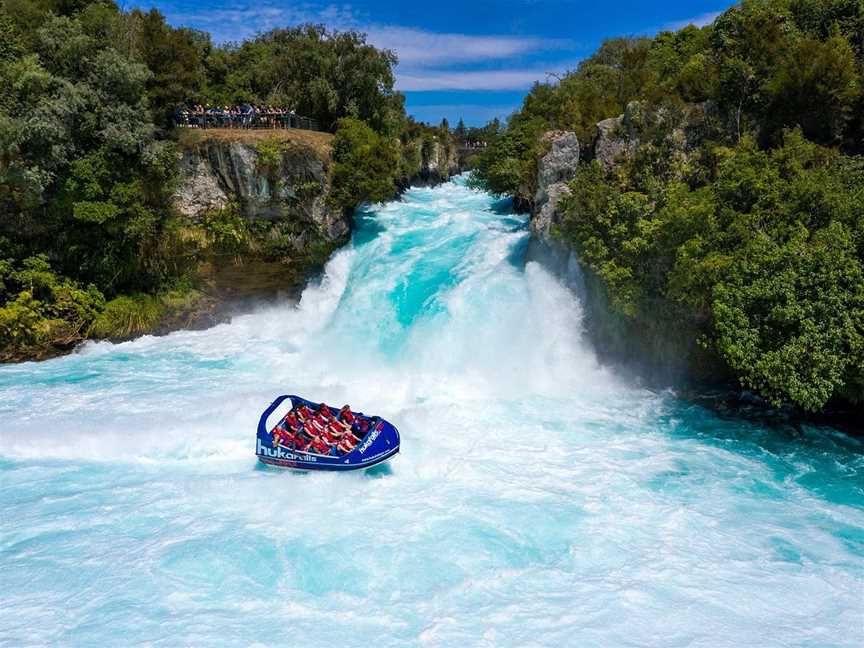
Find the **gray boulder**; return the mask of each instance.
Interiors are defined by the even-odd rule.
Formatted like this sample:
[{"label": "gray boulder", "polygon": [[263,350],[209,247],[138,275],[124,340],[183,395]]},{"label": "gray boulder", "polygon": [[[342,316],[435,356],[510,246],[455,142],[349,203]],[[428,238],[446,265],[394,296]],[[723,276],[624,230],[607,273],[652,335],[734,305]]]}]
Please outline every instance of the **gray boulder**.
[{"label": "gray boulder", "polygon": [[551,131],[544,134],[541,139],[541,144],[549,146],[548,152],[538,161],[537,189],[534,199],[534,207],[531,223],[532,231],[541,238],[548,240],[551,234],[552,227],[557,221],[556,209],[559,201],[570,193],[567,183],[575,177],[580,158],[580,147],[575,133],[567,131]]}]

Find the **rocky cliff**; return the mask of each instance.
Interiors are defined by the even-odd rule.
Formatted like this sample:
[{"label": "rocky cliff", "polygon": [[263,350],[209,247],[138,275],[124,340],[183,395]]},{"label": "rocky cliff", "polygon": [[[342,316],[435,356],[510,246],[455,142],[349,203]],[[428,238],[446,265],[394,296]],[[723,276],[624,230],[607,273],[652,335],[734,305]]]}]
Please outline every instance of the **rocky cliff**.
[{"label": "rocky cliff", "polygon": [[[178,161],[180,179],[174,194],[174,206],[188,220],[186,238],[200,242],[199,254],[203,260],[197,272],[208,294],[222,302],[224,296],[249,298],[297,292],[335,249],[349,240],[353,216],[347,211],[334,206],[330,199],[332,183],[332,134],[292,130],[268,131],[189,130],[181,133]],[[413,184],[434,185],[459,172],[458,151],[454,143],[423,136],[401,145],[402,157],[393,194]]]},{"label": "rocky cliff", "polygon": [[570,194],[568,184],[575,176],[579,164],[596,160],[606,172],[611,172],[622,162],[633,158],[643,146],[661,147],[666,156],[669,173],[680,175],[693,153],[716,125],[712,123],[717,109],[709,103],[688,105],[675,110],[667,109],[647,111],[641,102],[630,102],[622,115],[599,122],[596,126],[596,135],[587,150],[582,150],[574,133],[566,131],[548,131],[540,140],[541,150],[546,151],[538,161],[537,191],[530,206],[532,214],[531,227],[537,237],[550,242],[552,229],[559,219],[557,210],[559,201]]},{"label": "rocky cliff", "polygon": [[568,182],[574,178],[580,159],[580,149],[578,139],[574,133],[563,131],[546,132],[541,141],[541,146],[548,151],[538,161],[537,191],[533,201],[533,216],[531,222],[532,231],[544,239],[550,239],[551,230],[557,219],[556,207],[560,199],[569,194]]},{"label": "rocky cliff", "polygon": [[460,172],[460,166],[457,146],[455,142],[447,142],[435,141],[431,147],[423,147],[422,153],[423,157],[419,177],[424,180],[436,182],[446,180]]},{"label": "rocky cliff", "polygon": [[[327,199],[330,189],[330,158],[329,139],[323,147],[290,140],[293,131],[276,131],[269,137],[256,137],[259,133],[241,133],[228,138],[202,133],[181,142],[180,166],[180,183],[174,195],[175,207],[191,221],[197,222],[220,210],[235,208],[241,216],[249,221],[269,221],[275,227],[288,225],[298,234],[306,233],[330,243],[345,241],[350,231],[351,216],[331,207]],[[398,182],[400,190],[415,184],[432,185],[447,180],[461,171],[456,143],[420,137],[403,145],[403,161]]]},{"label": "rocky cliff", "polygon": [[195,222],[209,214],[233,206],[249,221],[264,220],[277,224],[291,224],[298,232],[305,229],[326,241],[337,242],[345,239],[350,231],[349,216],[328,206],[327,196],[330,187],[328,155],[309,146],[288,141],[266,140],[246,142],[221,140],[204,136],[200,141],[183,147],[179,162],[181,182],[175,194],[175,203],[179,211]]},{"label": "rocky cliff", "polygon": [[462,171],[458,150],[458,146],[455,140],[442,141],[438,139],[422,138],[416,138],[402,145],[402,161],[401,176],[397,182],[401,190],[413,185],[434,185],[445,181]]}]

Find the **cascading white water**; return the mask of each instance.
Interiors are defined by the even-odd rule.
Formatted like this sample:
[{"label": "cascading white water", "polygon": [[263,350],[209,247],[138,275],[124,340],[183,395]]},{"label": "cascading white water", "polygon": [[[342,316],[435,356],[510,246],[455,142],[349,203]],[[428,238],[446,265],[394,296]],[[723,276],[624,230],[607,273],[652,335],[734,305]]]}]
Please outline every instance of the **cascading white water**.
[{"label": "cascading white water", "polygon": [[[299,304],[273,306],[210,329],[118,344],[91,344],[67,358],[0,368],[0,645],[358,645],[716,646],[861,645],[864,608],[864,466],[861,443],[831,430],[808,429],[802,438],[739,420],[719,419],[701,408],[628,385],[598,365],[581,332],[582,309],[573,295],[539,265],[525,262],[526,219],[460,182],[411,191],[401,200],[359,215],[354,241],[330,260],[321,281],[306,289]],[[403,450],[388,467],[357,474],[303,474],[260,468],[253,454],[256,418],[274,396],[288,392],[381,414],[400,428]]]}]

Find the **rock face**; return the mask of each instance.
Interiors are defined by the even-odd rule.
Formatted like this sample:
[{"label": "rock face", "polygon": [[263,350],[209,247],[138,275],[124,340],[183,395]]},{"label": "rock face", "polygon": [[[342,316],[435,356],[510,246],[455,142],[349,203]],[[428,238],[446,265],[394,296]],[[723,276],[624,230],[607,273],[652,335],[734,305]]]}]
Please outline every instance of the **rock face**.
[{"label": "rock face", "polygon": [[[622,115],[604,120],[597,124],[597,135],[587,152],[587,158],[596,160],[607,173],[613,171],[616,166],[633,158],[642,147],[651,147],[663,151],[667,161],[667,171],[670,175],[682,177],[693,153],[716,127],[716,107],[708,103],[689,105],[674,109],[666,108],[648,111],[642,102],[635,101],[628,104]],[[581,158],[580,146],[575,134],[567,131],[551,131],[544,134],[540,141],[541,146],[548,146],[548,151],[538,161],[537,191],[533,199],[531,226],[533,233],[541,239],[549,242],[552,229],[558,220],[557,208],[560,201],[571,193],[568,184],[574,177]]]},{"label": "rock face", "polygon": [[638,139],[629,130],[628,126],[625,122],[625,114],[621,116],[604,120],[597,124],[598,133],[594,145],[594,152],[595,158],[605,170],[609,171],[621,160],[632,155],[638,146]]},{"label": "rock face", "polygon": [[629,103],[622,115],[604,120],[597,124],[598,133],[593,145],[593,156],[608,173],[618,164],[631,159],[642,145],[663,146],[670,154],[670,167],[686,164],[691,154],[705,138],[712,128],[711,121],[716,113],[716,107],[709,103],[692,104],[676,109],[663,108],[652,111],[647,110],[642,102],[635,101]]},{"label": "rock face", "polygon": [[224,208],[233,202],[238,206],[241,215],[250,220],[288,221],[301,226],[314,228],[317,234],[329,241],[341,240],[350,232],[350,223],[345,215],[330,209],[326,200],[330,187],[327,165],[312,149],[295,145],[269,148],[263,153],[253,145],[236,141],[205,140],[182,151],[180,161],[181,184],[173,198],[178,210],[192,220],[200,220],[209,212]]},{"label": "rock face", "polygon": [[434,141],[426,141],[417,144],[420,148],[420,164],[419,169],[415,177],[407,179],[407,185],[414,184],[436,184],[447,180],[461,171],[460,166],[457,146],[436,140]]},{"label": "rock face", "polygon": [[580,149],[578,139],[572,131],[549,131],[542,137],[541,144],[549,146],[549,150],[538,162],[537,191],[534,198],[534,207],[531,222],[532,231],[542,239],[549,240],[552,227],[557,221],[556,209],[560,199],[570,194],[570,190],[567,184],[575,175],[580,159]]}]

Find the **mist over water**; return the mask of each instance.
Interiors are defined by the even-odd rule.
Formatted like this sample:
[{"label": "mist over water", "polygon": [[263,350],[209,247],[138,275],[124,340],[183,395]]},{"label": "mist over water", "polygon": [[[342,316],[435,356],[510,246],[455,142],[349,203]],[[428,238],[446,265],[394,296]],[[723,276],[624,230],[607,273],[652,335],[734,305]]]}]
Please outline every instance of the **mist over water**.
[{"label": "mist over water", "polygon": [[[57,360],[0,367],[0,645],[465,646],[861,646],[864,635],[864,449],[860,442],[830,429],[806,428],[800,437],[740,420],[722,419],[667,394],[638,389],[599,365],[583,335],[579,300],[541,266],[526,261],[527,218],[457,181],[432,189],[412,189],[403,199],[360,214],[352,243],[332,257],[321,280],[308,287],[298,304],[273,306],[205,331],[187,331],[120,344],[97,343]],[[288,473],[256,465],[253,435],[260,411],[282,392],[381,414],[400,428],[403,451],[385,467],[354,474]]]}]

